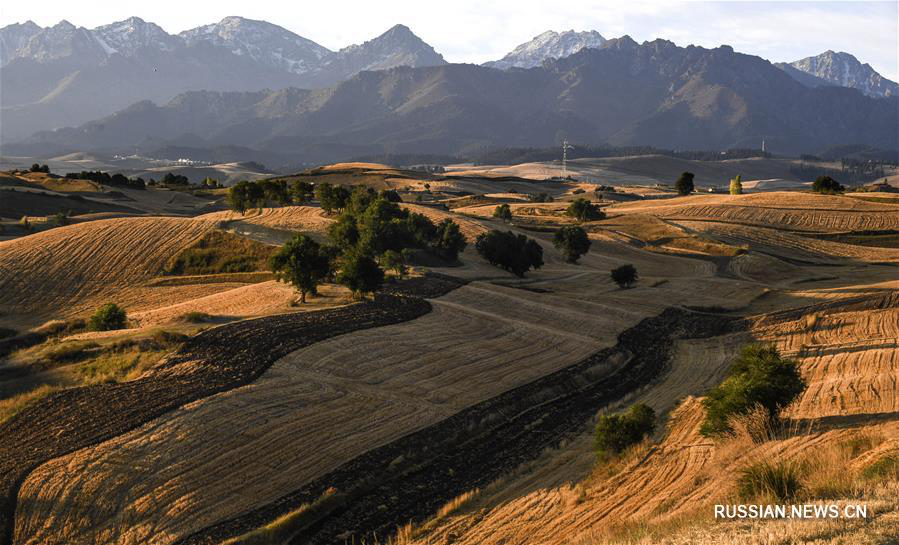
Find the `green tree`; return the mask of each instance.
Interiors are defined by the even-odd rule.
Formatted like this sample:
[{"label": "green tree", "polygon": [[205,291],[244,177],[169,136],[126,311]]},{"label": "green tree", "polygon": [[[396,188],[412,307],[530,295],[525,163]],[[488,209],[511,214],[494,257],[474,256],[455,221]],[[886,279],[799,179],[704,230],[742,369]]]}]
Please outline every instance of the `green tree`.
[{"label": "green tree", "polygon": [[546,203],[553,202],[553,198],[546,193],[542,192],[535,194],[530,194],[528,199],[532,202],[541,203]]},{"label": "green tree", "polygon": [[397,191],[393,189],[387,189],[379,192],[378,196],[387,200],[391,202],[398,203],[404,202]]},{"label": "green tree", "polygon": [[315,196],[319,201],[323,210],[329,214],[334,212],[343,210],[347,205],[350,198],[350,192],[345,186],[335,186],[326,182],[315,185]]},{"label": "green tree", "polygon": [[722,383],[709,391],[702,402],[707,414],[699,432],[709,437],[730,431],[729,419],[734,416],[747,414],[757,407],[762,407],[772,421],[777,419],[781,411],[801,395],[806,386],[799,372],[798,365],[793,361],[782,358],[774,345],[750,344],[743,347],[740,354],[733,363],[727,377]]},{"label": "green tree", "polygon": [[562,253],[568,263],[576,263],[581,256],[589,251],[591,243],[585,230],[578,226],[564,226],[555,233],[553,241],[554,246]]},{"label": "green tree", "polygon": [[291,203],[291,195],[285,180],[260,180],[262,181],[256,182],[263,192],[265,204],[274,203],[284,206]]},{"label": "green tree", "polygon": [[265,198],[265,194],[262,188],[257,183],[243,180],[228,189],[227,201],[231,209],[243,214],[250,208],[260,207],[264,204]]},{"label": "green tree", "polygon": [[104,331],[121,329],[125,328],[127,321],[127,316],[125,310],[113,303],[107,303],[99,308],[89,319],[88,324],[89,329],[96,331]]},{"label": "green tree", "polygon": [[509,204],[504,203],[496,207],[493,213],[493,217],[500,219],[506,222],[512,221],[513,217]]},{"label": "green tree", "polygon": [[370,256],[357,252],[351,252],[342,256],[340,270],[337,276],[337,281],[351,290],[355,296],[362,297],[366,293],[372,293],[380,288],[384,280],[384,273]]},{"label": "green tree", "polygon": [[595,427],[595,448],[598,455],[605,457],[620,453],[629,446],[638,443],[654,431],[656,417],[653,409],[643,403],[639,403],[631,406],[625,414],[605,414],[600,416]]},{"label": "green tree", "polygon": [[330,274],[330,262],[328,254],[324,252],[319,244],[308,236],[299,234],[284,244],[281,249],[270,257],[270,266],[278,280],[292,285],[301,293],[301,303],[305,303],[307,293],[315,295],[319,284]]},{"label": "green tree", "polygon": [[741,175],[737,175],[736,177],[730,180],[729,191],[731,195],[737,195],[742,194],[743,189],[742,191]]},{"label": "green tree", "polygon": [[312,200],[314,193],[314,186],[312,183],[296,179],[291,184],[290,191],[290,195],[294,203],[302,205]]},{"label": "green tree", "polygon": [[566,210],[566,214],[574,218],[579,222],[595,221],[600,220],[605,218],[605,214],[600,208],[584,198],[579,198],[571,202]]},{"label": "green tree", "polygon": [[475,245],[477,252],[492,265],[500,267],[522,278],[526,272],[532,268],[536,270],[543,265],[543,249],[537,242],[522,235],[516,235],[510,231],[503,232],[498,230],[493,230],[478,235]]},{"label": "green tree", "polygon": [[828,176],[819,176],[813,183],[813,191],[824,194],[832,194],[844,192],[845,188],[839,182]]},{"label": "green tree", "polygon": [[381,256],[381,263],[387,270],[393,270],[401,280],[407,273],[407,269],[405,251],[388,250]]},{"label": "green tree", "polygon": [[685,196],[691,194],[694,190],[694,174],[686,171],[680,175],[675,184],[675,188],[680,195]]},{"label": "green tree", "polygon": [[436,226],[436,231],[432,246],[432,250],[443,259],[455,262],[458,258],[458,254],[462,252],[467,245],[467,240],[457,223],[450,219],[445,219]]},{"label": "green tree", "polygon": [[630,264],[626,264],[612,270],[610,274],[613,281],[622,289],[631,287],[635,283],[638,278],[638,274],[636,268]]}]

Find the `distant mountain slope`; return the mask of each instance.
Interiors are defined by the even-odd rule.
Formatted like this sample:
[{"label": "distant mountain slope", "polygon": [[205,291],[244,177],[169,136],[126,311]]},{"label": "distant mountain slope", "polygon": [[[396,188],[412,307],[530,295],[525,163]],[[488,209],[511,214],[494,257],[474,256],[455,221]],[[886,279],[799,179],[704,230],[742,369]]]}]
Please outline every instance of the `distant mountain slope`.
[{"label": "distant mountain slope", "polygon": [[31,23],[10,25],[0,29],[0,62],[3,91],[0,97],[3,119],[2,141],[7,142],[22,138],[39,130],[75,125],[110,114],[139,100],[166,101],[180,93],[193,90],[253,91],[268,88],[300,87],[315,88],[333,85],[363,70],[383,69],[401,65],[424,66],[444,64],[444,59],[406,27],[398,25],[373,40],[334,52],[274,24],[230,16],[217,23],[170,35],[157,25],[134,17],[93,29],[77,27],[66,21],[45,29]]},{"label": "distant mountain slope", "polygon": [[508,69],[513,67],[524,68],[529,68],[540,66],[545,59],[562,58],[574,54],[585,48],[599,48],[607,41],[598,32],[594,31],[577,32],[570,30],[563,32],[547,31],[518,46],[500,60],[487,62],[482,65],[493,68]]},{"label": "distant mountain slope", "polygon": [[360,73],[334,87],[317,91],[290,89],[247,93],[189,92],[161,106],[144,101],[105,118],[74,128],[42,133],[15,147],[19,152],[93,150],[128,152],[157,149],[166,145],[199,148],[238,146],[294,155],[297,161],[323,161],[374,153],[458,153],[491,146],[550,146],[563,137],[575,142],[649,145],[673,149],[721,149],[758,146],[764,138],[769,150],[779,153],[809,152],[852,142],[896,150],[899,97],[875,99],[842,87],[805,87],[762,58],[736,53],[727,45],[712,50],[693,46],[682,48],[661,39],[639,45],[627,37],[610,41],[601,49],[586,49],[565,58],[547,61],[540,69],[503,71],[470,65],[447,65]]},{"label": "distant mountain slope", "polygon": [[788,66],[796,71],[812,76],[829,84],[857,89],[868,96],[877,97],[887,97],[899,94],[899,84],[883,77],[878,73],[867,63],[863,64],[851,54],[843,52],[835,52],[829,50],[817,56],[809,57],[796,61],[787,65],[778,65],[802,83],[814,86],[817,80],[810,80],[797,77],[797,73],[784,67]]}]

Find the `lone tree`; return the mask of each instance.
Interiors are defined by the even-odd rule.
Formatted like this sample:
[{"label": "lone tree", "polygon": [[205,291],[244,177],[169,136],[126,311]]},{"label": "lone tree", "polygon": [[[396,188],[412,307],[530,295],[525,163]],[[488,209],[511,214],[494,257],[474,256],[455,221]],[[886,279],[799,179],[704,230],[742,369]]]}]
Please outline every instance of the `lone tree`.
[{"label": "lone tree", "polygon": [[819,176],[813,183],[813,191],[824,194],[834,194],[843,192],[845,189],[839,182],[828,176]]},{"label": "lone tree", "polygon": [[360,298],[379,289],[382,285],[384,280],[384,272],[370,256],[359,252],[352,252],[343,256],[339,273],[337,275],[337,281],[351,290],[356,298]]},{"label": "lone tree", "polygon": [[553,243],[558,250],[562,252],[567,262],[572,263],[576,263],[580,256],[588,252],[591,245],[590,241],[585,230],[578,226],[565,226],[556,231],[554,236]]},{"label": "lone tree", "polygon": [[737,175],[736,177],[730,180],[730,184],[729,191],[731,195],[737,195],[742,194],[742,190],[741,175]]},{"label": "lone tree", "polygon": [[95,331],[104,331],[121,329],[125,328],[127,321],[126,311],[114,303],[107,303],[99,308],[90,318],[88,324],[89,329]]},{"label": "lone tree", "polygon": [[630,264],[626,264],[612,270],[610,274],[613,281],[623,289],[630,288],[635,283],[638,278],[638,274],[636,268]]},{"label": "lone tree", "polygon": [[694,174],[689,172],[684,171],[677,180],[675,185],[677,192],[681,195],[687,195],[691,194],[694,190]]},{"label": "lone tree", "polygon": [[655,414],[652,408],[642,403],[638,403],[631,406],[625,414],[608,414],[600,416],[595,428],[595,450],[599,456],[606,457],[620,453],[629,446],[638,443],[655,430]]},{"label": "lone tree", "polygon": [[467,239],[461,231],[459,225],[450,219],[445,219],[436,226],[436,231],[432,247],[432,251],[445,260],[455,262],[458,258],[458,254],[462,252],[467,245]]},{"label": "lone tree", "polygon": [[299,234],[284,244],[281,249],[270,257],[270,265],[277,279],[292,285],[300,292],[300,303],[306,303],[306,293],[315,295],[319,284],[330,274],[330,263],[329,252],[323,250],[319,244],[308,236]]},{"label": "lone tree", "polygon": [[600,220],[605,218],[605,214],[600,208],[584,198],[578,198],[572,202],[566,210],[566,214],[574,218],[579,222],[583,222]]},{"label": "lone tree", "polygon": [[509,204],[504,203],[496,207],[493,213],[493,217],[500,219],[506,222],[510,222],[513,218],[513,215],[510,208]]},{"label": "lone tree", "polygon": [[520,234],[516,235],[509,231],[503,232],[496,229],[489,232],[480,234],[477,238],[475,246],[479,254],[487,260],[491,265],[498,266],[514,274],[519,277],[523,277],[526,272],[532,268],[536,270],[543,265],[543,249],[537,242]]},{"label": "lone tree", "polygon": [[699,431],[704,435],[709,436],[722,434],[731,430],[729,419],[734,416],[747,414],[757,407],[762,407],[772,422],[777,420],[781,411],[791,403],[805,390],[806,386],[799,372],[797,364],[791,360],[783,359],[773,345],[751,344],[745,346],[732,365],[727,378],[719,385],[711,389],[703,401],[706,417]]}]

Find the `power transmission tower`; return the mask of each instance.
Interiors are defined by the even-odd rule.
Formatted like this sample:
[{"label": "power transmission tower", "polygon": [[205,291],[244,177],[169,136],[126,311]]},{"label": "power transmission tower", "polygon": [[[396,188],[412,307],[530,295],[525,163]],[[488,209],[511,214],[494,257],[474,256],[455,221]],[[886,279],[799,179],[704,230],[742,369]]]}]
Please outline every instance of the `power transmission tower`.
[{"label": "power transmission tower", "polygon": [[562,178],[567,178],[567,151],[570,149],[574,149],[574,147],[570,145],[567,140],[564,140],[562,147]]}]

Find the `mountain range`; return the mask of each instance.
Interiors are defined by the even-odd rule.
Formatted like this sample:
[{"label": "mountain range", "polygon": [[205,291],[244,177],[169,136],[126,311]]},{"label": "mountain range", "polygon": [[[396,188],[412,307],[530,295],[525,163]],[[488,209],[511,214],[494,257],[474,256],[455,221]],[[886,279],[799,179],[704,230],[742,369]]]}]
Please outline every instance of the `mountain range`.
[{"label": "mountain range", "polygon": [[246,91],[288,87],[321,88],[340,82],[363,70],[378,70],[399,66],[425,66],[446,64],[444,58],[402,24],[367,42],[332,51],[274,24],[237,17],[228,17],[217,23],[170,35],[156,25],[134,17],[90,30],[65,21],[44,29],[31,22],[0,28],[0,81],[3,91],[0,101],[3,117],[2,140],[7,142],[22,138],[38,130],[75,125],[110,114],[140,100],[164,102],[185,91],[198,90]]},{"label": "mountain range", "polygon": [[36,154],[89,150],[148,154],[161,149],[224,150],[238,160],[264,152],[310,162],[367,154],[408,152],[450,154],[493,146],[551,146],[560,138],[591,144],[648,145],[677,149],[755,147],[765,138],[769,149],[792,153],[849,143],[896,149],[899,101],[894,84],[848,54],[829,52],[789,64],[772,64],[761,58],[734,52],[731,48],[679,47],[663,39],[638,44],[628,37],[607,40],[597,32],[544,32],[497,60],[480,66],[451,64],[402,24],[371,40],[335,52],[271,23],[233,17],[172,36],[156,25],[135,17],[91,30],[64,22],[44,29],[30,22],[0,28],[0,43],[4,153]]},{"label": "mountain range", "polygon": [[493,146],[550,146],[563,137],[576,142],[604,142],[615,145],[637,144],[676,149],[718,149],[759,146],[764,138],[769,149],[781,153],[809,152],[849,142],[898,149],[899,97],[870,98],[855,90],[832,86],[807,87],[762,58],[734,52],[732,48],[679,47],[663,39],[639,44],[625,37],[607,41],[601,49],[587,48],[565,58],[546,60],[540,68],[504,71],[480,66],[456,64],[416,68],[404,66],[378,71],[364,71],[335,86],[321,90],[286,89],[249,92],[198,91],[183,94],[161,106],[146,100],[105,118],[78,127],[39,133],[15,148],[22,154],[37,150],[55,153],[82,150],[146,153],[165,146],[206,149],[231,146],[288,154],[300,161],[323,161],[377,153],[427,153],[460,154]]}]

